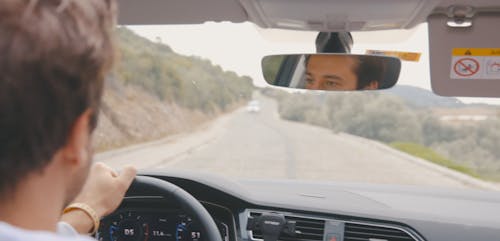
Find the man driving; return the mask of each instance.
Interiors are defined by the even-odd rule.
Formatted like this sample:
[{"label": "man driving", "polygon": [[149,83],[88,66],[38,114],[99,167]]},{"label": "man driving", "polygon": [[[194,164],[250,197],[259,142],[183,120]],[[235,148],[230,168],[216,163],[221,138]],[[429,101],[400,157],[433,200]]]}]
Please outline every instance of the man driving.
[{"label": "man driving", "polygon": [[384,67],[382,61],[368,57],[358,56],[334,55],[311,55],[306,58],[306,67],[305,88],[313,90],[375,90],[379,88],[379,83],[382,77],[383,69]]},{"label": "man driving", "polygon": [[93,233],[97,230],[100,218],[110,213],[117,208],[136,174],[135,168],[127,167],[118,173],[103,164],[92,164],[92,132],[96,128],[104,80],[112,66],[114,58],[113,30],[115,25],[116,2],[112,0],[1,0],[0,8],[0,240],[28,240],[32,241],[71,240],[90,240],[90,237],[76,234]]}]

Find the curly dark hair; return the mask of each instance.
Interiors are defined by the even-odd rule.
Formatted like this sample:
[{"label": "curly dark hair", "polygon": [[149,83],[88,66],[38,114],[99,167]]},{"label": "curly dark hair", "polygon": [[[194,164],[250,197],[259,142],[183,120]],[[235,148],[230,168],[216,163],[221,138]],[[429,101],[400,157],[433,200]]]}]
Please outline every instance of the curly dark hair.
[{"label": "curly dark hair", "polygon": [[4,197],[10,192],[14,190],[22,178],[33,172],[40,171],[50,162],[54,155],[66,142],[73,124],[79,116],[87,110],[91,110],[93,114],[91,124],[93,130],[96,125],[104,78],[111,67],[115,57],[115,50],[113,36],[116,14],[116,3],[112,0],[2,0],[0,6],[0,197]]},{"label": "curly dark hair", "polygon": [[357,88],[358,90],[363,89],[368,86],[374,81],[379,83],[380,87],[383,76],[384,71],[385,73],[385,66],[383,61],[381,61],[375,57],[371,56],[358,56],[358,66],[354,71],[358,77]]}]

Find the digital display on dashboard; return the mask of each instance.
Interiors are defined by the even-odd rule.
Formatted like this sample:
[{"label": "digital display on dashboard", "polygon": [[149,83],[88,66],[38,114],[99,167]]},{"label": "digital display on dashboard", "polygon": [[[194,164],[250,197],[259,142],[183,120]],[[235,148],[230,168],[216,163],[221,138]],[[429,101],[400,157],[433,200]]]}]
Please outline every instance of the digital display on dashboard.
[{"label": "digital display on dashboard", "polygon": [[[96,237],[100,241],[204,241],[204,236],[198,224],[187,215],[177,211],[165,212],[159,212],[154,210],[146,211],[124,211],[116,213],[103,219]],[[224,241],[229,241],[229,229],[227,225],[221,221],[215,220]]]}]

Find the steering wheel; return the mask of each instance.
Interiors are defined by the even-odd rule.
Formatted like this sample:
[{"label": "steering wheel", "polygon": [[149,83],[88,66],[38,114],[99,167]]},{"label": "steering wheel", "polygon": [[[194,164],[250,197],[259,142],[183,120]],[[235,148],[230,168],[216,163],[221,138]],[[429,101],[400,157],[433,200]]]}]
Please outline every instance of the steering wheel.
[{"label": "steering wheel", "polygon": [[176,185],[157,178],[146,176],[137,176],[127,192],[127,195],[131,195],[131,193],[142,193],[146,192],[172,199],[177,202],[186,213],[199,223],[205,241],[222,241],[222,237],[216,224],[211,216],[201,203],[190,194]]}]

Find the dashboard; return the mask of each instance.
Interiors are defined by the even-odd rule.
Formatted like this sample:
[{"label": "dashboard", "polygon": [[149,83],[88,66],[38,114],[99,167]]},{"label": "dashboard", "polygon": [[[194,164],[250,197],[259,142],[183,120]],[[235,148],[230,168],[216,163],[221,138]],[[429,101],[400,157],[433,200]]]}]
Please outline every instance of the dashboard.
[{"label": "dashboard", "polygon": [[[500,240],[500,220],[496,214],[500,212],[500,194],[496,192],[420,188],[404,186],[310,182],[287,180],[283,181],[261,180],[244,180],[234,181],[211,175],[198,173],[165,171],[144,173],[173,183],[190,193],[201,202],[215,221],[223,241],[265,241],[263,231],[254,223],[269,216],[278,215],[284,219],[290,229],[279,234],[278,241],[371,241],[376,240],[397,241]],[[181,209],[180,205],[149,191],[145,190],[127,194],[125,200],[115,212],[102,220],[96,239],[103,241],[206,241],[197,223]]]}]

